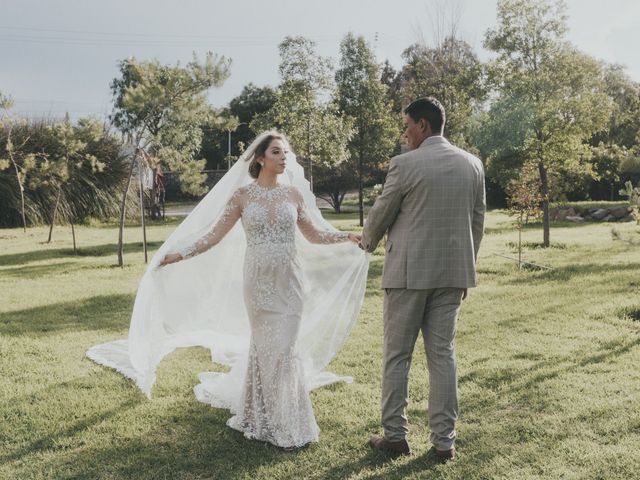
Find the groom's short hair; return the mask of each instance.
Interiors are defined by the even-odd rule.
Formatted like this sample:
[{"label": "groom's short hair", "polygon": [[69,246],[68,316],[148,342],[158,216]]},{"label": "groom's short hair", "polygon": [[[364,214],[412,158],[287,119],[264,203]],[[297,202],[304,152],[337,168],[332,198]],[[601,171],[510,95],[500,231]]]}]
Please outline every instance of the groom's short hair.
[{"label": "groom's short hair", "polygon": [[414,101],[405,108],[403,112],[411,117],[413,121],[417,123],[420,119],[424,119],[430,124],[432,132],[442,134],[446,118],[444,107],[442,105],[435,97],[424,97]]}]

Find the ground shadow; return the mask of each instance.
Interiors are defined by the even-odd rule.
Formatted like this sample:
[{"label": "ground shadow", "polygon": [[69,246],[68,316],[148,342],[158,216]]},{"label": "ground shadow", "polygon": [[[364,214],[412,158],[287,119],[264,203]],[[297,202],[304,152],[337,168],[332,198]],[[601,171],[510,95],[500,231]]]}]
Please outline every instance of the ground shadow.
[{"label": "ground shadow", "polygon": [[605,273],[609,273],[613,270],[620,272],[623,271],[636,271],[640,272],[640,263],[631,263],[617,264],[603,263],[599,264],[591,263],[576,264],[553,268],[553,270],[535,271],[530,274],[517,277],[511,277],[503,281],[502,284],[529,284],[533,281],[566,281],[570,280],[574,277],[585,275],[597,275]]},{"label": "ground shadow", "polygon": [[115,294],[114,295],[96,296],[88,299],[66,302],[20,310],[0,313],[0,335],[15,336],[28,335],[32,337],[44,336],[53,333],[93,330],[111,330],[118,331],[128,325],[135,295]]},{"label": "ground shadow", "polygon": [[[24,265],[30,263],[62,258],[93,257],[102,257],[111,255],[115,258],[117,246],[114,242],[108,244],[79,247],[77,255],[75,255],[72,248],[65,248],[45,249],[20,253],[0,255],[0,266],[13,266]],[[124,253],[141,252],[143,247],[142,242],[132,242],[124,244],[123,249]],[[160,247],[163,242],[159,241],[146,242],[149,249],[155,249]]]},{"label": "ground shadow", "polygon": [[68,271],[81,269],[82,266],[74,262],[58,262],[39,265],[17,266],[16,267],[4,268],[1,271],[2,276],[17,278],[31,279],[44,276],[53,275]]},{"label": "ground shadow", "polygon": [[[165,478],[205,478],[228,479],[253,478],[263,465],[271,465],[290,460],[292,456],[312,453],[313,446],[306,451],[289,453],[269,444],[247,440],[242,434],[227,427],[225,423],[229,415],[228,411],[207,407],[191,399],[181,399],[173,402],[168,410],[147,414],[146,426],[152,424],[151,428],[133,436],[116,438],[114,442],[73,449],[67,454],[45,459],[39,467],[39,471],[45,471],[53,478],[75,478],[79,479],[118,478],[152,479]],[[105,422],[112,421],[106,417]]]}]

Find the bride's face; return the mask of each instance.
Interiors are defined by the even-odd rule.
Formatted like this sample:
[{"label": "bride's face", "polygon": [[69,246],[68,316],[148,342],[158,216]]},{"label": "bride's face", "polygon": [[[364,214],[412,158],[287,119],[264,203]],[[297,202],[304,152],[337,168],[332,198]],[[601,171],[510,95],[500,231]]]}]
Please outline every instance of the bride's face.
[{"label": "bride's face", "polygon": [[262,169],[264,169],[265,173],[280,174],[284,172],[286,168],[286,157],[287,151],[282,140],[278,139],[273,139],[269,145],[262,160],[263,162]]}]

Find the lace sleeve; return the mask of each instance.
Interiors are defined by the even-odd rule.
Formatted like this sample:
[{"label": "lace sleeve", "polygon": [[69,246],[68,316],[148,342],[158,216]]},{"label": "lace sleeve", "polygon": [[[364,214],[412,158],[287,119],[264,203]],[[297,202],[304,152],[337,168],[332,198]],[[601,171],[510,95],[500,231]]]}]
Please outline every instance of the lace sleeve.
[{"label": "lace sleeve", "polygon": [[185,258],[196,256],[208,250],[221,241],[236,223],[241,216],[242,206],[240,196],[240,190],[236,190],[227,203],[220,216],[209,232],[204,235],[194,243],[184,248],[178,252]]},{"label": "lace sleeve", "polygon": [[300,199],[297,206],[298,216],[297,225],[304,236],[309,242],[317,244],[330,244],[348,241],[348,232],[321,230],[317,228],[308,214],[304,201]]}]

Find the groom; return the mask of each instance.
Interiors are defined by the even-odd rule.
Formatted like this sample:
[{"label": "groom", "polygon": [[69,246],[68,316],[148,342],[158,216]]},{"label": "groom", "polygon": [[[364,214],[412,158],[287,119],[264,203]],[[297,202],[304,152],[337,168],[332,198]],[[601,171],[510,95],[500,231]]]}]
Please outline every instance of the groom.
[{"label": "groom", "polygon": [[454,459],[458,405],[454,336],[461,301],[467,297],[467,288],[476,286],[475,264],[484,226],[485,196],[483,165],[478,158],[450,144],[442,135],[445,122],[444,107],[435,99],[430,97],[416,100],[404,109],[405,136],[411,150],[392,158],[383,191],[371,209],[362,234],[361,247],[370,252],[374,251],[384,234],[388,232],[382,283],[384,290],[384,343],[382,389],[382,422],[385,437],[373,436],[369,442],[373,448],[406,455],[410,454],[407,433],[408,378],[413,349],[419,332],[423,335],[428,365],[430,387],[428,405],[429,423],[434,454],[443,461]]}]

